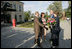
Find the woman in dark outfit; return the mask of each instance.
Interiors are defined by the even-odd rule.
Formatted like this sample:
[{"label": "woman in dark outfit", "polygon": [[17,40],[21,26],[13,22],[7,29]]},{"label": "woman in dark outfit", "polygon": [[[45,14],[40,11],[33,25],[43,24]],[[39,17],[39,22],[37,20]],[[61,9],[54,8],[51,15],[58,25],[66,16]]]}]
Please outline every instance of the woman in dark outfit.
[{"label": "woman in dark outfit", "polygon": [[59,46],[59,36],[60,28],[60,24],[58,14],[58,12],[54,12],[54,19],[56,20],[56,24],[54,26],[53,24],[52,31],[52,48],[55,48]]},{"label": "woman in dark outfit", "polygon": [[[47,22],[45,18],[45,13],[43,11],[41,14],[40,20],[39,18],[39,22],[45,26],[47,25],[46,22]],[[48,30],[48,28],[44,28],[40,26],[40,32],[41,38],[42,40],[42,35],[44,35],[44,39],[46,42],[46,30]]]}]

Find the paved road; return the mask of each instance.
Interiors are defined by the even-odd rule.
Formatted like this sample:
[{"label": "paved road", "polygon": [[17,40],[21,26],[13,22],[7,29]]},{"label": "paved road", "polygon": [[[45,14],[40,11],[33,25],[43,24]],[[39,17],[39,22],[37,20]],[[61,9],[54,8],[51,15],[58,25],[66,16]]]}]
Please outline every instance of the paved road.
[{"label": "paved road", "polygon": [[[70,21],[65,20],[61,22],[60,25],[62,29],[62,32],[60,34],[60,48],[64,48],[62,47],[66,48],[70,48],[71,46],[71,21]],[[61,39],[62,39],[62,40],[61,41]]]},{"label": "paved road", "polygon": [[[34,37],[35,37],[33,28],[17,28],[19,27],[14,28],[11,26],[7,27],[3,27],[1,30],[1,48],[40,48],[35,44],[34,43]],[[71,48],[71,26],[69,21],[68,23],[65,19],[65,21],[61,21],[61,23],[60,24],[62,29],[60,33],[59,46],[59,48]],[[44,49],[45,48],[50,48],[51,46],[50,41],[49,43],[50,36],[51,34],[49,29],[47,32],[47,36],[46,37],[47,41],[42,41],[41,43]]]}]

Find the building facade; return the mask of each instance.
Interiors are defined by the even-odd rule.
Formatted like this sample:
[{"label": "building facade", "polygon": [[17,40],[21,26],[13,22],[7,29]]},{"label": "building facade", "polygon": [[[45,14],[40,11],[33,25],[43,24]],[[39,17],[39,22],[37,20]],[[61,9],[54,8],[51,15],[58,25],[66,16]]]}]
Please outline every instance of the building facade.
[{"label": "building facade", "polygon": [[24,22],[24,15],[23,11],[24,13],[24,8],[23,7],[24,5],[25,4],[19,1],[4,1],[9,3],[13,6],[10,8],[16,9],[16,11],[10,11],[6,12],[6,14],[10,14],[9,15],[11,19],[10,19],[12,23],[13,18],[14,19],[16,19],[16,23],[20,22]]}]

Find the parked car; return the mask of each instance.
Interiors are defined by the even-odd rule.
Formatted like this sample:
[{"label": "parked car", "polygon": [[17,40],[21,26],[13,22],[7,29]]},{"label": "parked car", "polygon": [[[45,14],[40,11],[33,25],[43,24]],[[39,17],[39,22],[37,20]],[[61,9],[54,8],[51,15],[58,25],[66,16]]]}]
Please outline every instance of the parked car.
[{"label": "parked car", "polygon": [[71,20],[69,19],[71,18],[67,18],[67,21]]}]

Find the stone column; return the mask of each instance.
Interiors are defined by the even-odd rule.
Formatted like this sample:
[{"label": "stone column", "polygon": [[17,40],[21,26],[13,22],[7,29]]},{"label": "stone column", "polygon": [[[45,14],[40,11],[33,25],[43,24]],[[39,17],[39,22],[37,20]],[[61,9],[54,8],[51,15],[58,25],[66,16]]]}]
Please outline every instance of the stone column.
[{"label": "stone column", "polygon": [[11,23],[14,18],[15,20],[15,12],[11,12]]},{"label": "stone column", "polygon": [[24,22],[24,14],[22,12],[22,22]]},{"label": "stone column", "polygon": [[17,22],[19,22],[19,14],[17,14]]}]

